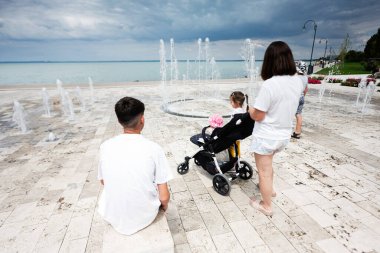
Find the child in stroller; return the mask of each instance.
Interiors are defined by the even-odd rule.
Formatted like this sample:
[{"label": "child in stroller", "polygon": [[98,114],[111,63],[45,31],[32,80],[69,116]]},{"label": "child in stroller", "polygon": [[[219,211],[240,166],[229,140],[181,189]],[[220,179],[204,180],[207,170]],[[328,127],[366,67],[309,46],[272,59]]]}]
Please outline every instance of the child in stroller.
[{"label": "child in stroller", "polygon": [[[189,162],[193,157],[196,164],[206,170],[209,174],[214,175],[213,180],[213,187],[220,195],[228,195],[231,189],[231,181],[239,177],[244,180],[247,180],[251,178],[254,173],[250,164],[244,161],[240,160],[240,150],[236,141],[244,139],[252,134],[254,123],[248,112],[244,113],[235,114],[231,120],[224,126],[220,128],[215,128],[210,135],[206,134],[206,130],[211,126],[204,127],[201,134],[194,135],[190,139],[192,143],[196,144],[200,148],[191,156],[186,156],[184,162],[178,165],[177,170],[179,174],[187,174],[189,167]],[[216,154],[227,149],[229,150],[229,161],[217,161]],[[233,147],[233,152],[228,148]]]}]

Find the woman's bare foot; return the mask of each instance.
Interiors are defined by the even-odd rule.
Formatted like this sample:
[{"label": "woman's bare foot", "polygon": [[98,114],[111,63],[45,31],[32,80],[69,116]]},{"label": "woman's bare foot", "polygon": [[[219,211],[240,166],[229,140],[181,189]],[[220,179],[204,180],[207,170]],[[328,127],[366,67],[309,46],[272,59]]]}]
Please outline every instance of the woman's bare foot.
[{"label": "woman's bare foot", "polygon": [[262,201],[260,201],[254,198],[251,198],[250,203],[249,203],[252,207],[261,212],[265,215],[267,216],[271,216],[273,215],[273,211],[266,208],[262,205]]}]

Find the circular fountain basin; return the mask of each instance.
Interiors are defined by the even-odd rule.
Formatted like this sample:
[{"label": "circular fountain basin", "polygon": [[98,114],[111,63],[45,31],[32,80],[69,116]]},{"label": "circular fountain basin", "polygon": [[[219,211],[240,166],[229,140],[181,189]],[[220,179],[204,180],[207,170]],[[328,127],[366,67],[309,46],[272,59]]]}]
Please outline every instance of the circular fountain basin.
[{"label": "circular fountain basin", "polygon": [[174,115],[183,117],[202,118],[209,118],[211,115],[216,114],[220,115],[224,118],[230,118],[232,109],[230,104],[228,100],[216,99],[211,98],[209,99],[187,99],[181,100],[171,101],[163,105],[163,110],[167,113]]}]

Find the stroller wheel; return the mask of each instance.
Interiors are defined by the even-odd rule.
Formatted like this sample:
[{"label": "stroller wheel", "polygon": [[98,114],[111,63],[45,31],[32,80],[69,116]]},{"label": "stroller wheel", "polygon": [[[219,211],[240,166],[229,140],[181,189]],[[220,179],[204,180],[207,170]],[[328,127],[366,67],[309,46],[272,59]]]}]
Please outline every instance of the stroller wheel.
[{"label": "stroller wheel", "polygon": [[230,181],[225,175],[221,174],[216,174],[213,178],[213,186],[215,190],[215,191],[224,196],[228,195],[231,189],[231,185]]},{"label": "stroller wheel", "polygon": [[182,175],[187,173],[189,168],[188,163],[186,162],[182,162],[184,163],[179,164],[177,168],[177,172]]},{"label": "stroller wheel", "polygon": [[[240,166],[241,167],[237,168],[237,172],[239,173],[239,177],[244,180],[247,180],[251,178],[253,174],[253,170],[250,164],[244,161],[240,161]],[[238,166],[237,164],[236,166]]]}]

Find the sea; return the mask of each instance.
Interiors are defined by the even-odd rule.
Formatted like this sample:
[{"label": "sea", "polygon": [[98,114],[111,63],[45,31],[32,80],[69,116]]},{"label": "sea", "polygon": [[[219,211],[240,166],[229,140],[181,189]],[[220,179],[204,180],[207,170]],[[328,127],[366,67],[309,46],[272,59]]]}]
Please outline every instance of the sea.
[{"label": "sea", "polygon": [[[82,62],[0,62],[0,86],[15,86],[20,85],[24,86],[37,84],[46,86],[55,85],[57,79],[61,80],[64,84],[84,84],[88,83],[88,76],[93,80],[94,85],[99,84],[103,85],[112,84],[120,84],[130,82],[157,81],[161,80],[160,70],[162,66],[159,61],[104,61],[92,62],[84,61]],[[245,62],[238,60],[226,60],[224,61],[218,61],[212,65],[204,62],[188,61],[179,61],[176,69],[169,61],[166,65],[166,79],[174,78],[177,71],[178,80],[191,79],[189,80],[208,79],[226,79],[241,78],[247,76],[245,68]],[[258,71],[261,67],[262,61],[256,61],[255,66]]]}]

